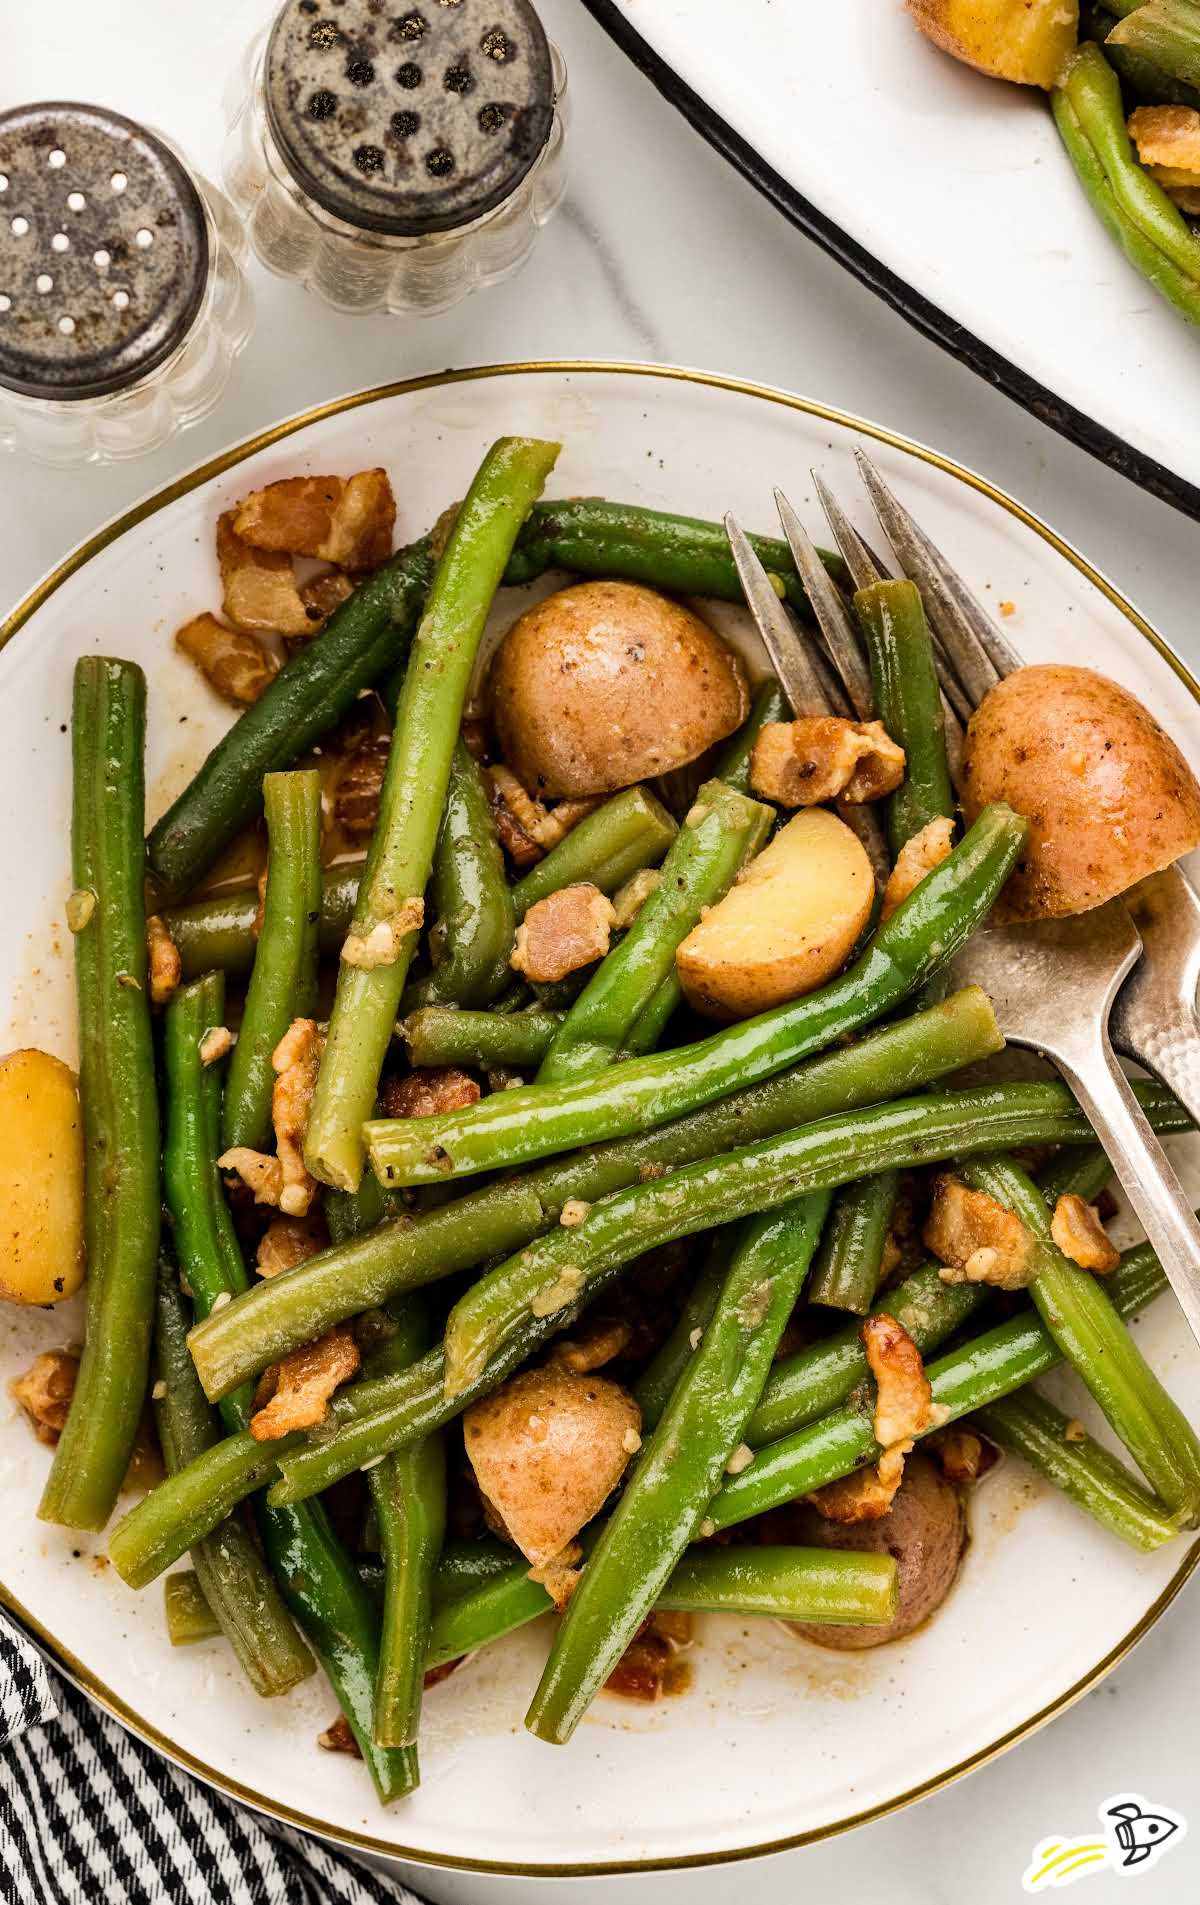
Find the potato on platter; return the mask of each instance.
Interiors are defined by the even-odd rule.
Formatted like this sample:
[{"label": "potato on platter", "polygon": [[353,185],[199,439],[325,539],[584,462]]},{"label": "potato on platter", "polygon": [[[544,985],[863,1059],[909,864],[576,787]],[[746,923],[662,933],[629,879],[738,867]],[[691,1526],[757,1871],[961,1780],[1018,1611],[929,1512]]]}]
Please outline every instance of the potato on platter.
[{"label": "potato on platter", "polygon": [[556,592],[522,615],[505,637],[492,663],[489,689],[493,716],[504,759],[526,789],[536,796],[580,797],[610,792],[687,764],[739,726],[749,711],[749,693],[742,661],[699,617],[680,604],[645,586],[619,581],[589,581]]},{"label": "potato on platter", "polygon": [[717,1020],[741,1019],[813,990],[841,968],[867,923],[874,895],[874,881],[867,854],[854,832],[830,810],[810,807],[792,818],[679,946],[676,966],[685,996],[696,1010]]},{"label": "potato on platter", "polygon": [[1054,86],[1077,44],[1079,0],[906,0],[907,8],[920,30],[943,50],[989,76],[1048,89]]},{"label": "potato on platter", "polygon": [[1005,801],[1031,821],[1025,849],[1002,894],[996,913],[1005,920],[1063,917],[1096,908],[1200,844],[1200,788],[1178,746],[1130,691],[1088,668],[1043,663],[1021,669],[999,682],[985,697],[969,723],[962,754],[962,799],[968,822],[991,802]]},{"label": "potato on platter", "polygon": [[76,1293],[84,1273],[83,1216],[83,1145],[80,1108],[74,1074],[64,1063],[39,1049],[16,1050],[0,1058],[0,1280],[0,1299],[28,1305],[52,1305]]}]

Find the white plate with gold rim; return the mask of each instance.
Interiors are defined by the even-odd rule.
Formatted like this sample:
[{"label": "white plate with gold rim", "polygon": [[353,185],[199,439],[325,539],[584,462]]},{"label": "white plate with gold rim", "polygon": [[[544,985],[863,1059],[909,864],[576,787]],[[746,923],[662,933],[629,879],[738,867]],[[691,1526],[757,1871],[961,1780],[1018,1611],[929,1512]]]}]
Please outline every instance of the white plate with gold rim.
[{"label": "white plate with gold rim", "polygon": [[[0,1595],[86,1690],[134,1730],[200,1776],[273,1814],[360,1848],[477,1871],[589,1873],[723,1859],[817,1839],[924,1795],[1020,1739],[1097,1681],[1153,1622],[1200,1561],[1200,1542],[1190,1537],[1149,1558],[1131,1554],[1011,1463],[989,1480],[975,1501],[972,1545],[952,1597],[925,1631],[874,1654],[840,1657],[797,1642],[775,1626],[716,1619],[703,1625],[690,1693],[648,1710],[602,1696],[568,1749],[552,1749],[525,1735],[520,1722],[547,1643],[541,1624],[472,1659],[428,1697],[419,1794],[382,1813],[359,1764],[315,1747],[334,1703],[319,1680],[276,1704],[254,1699],[217,1642],[176,1652],[166,1644],[159,1587],[133,1596],[102,1561],[103,1542],[41,1525],[34,1516],[48,1457],[13,1410],[0,1424]],[[782,393],[692,373],[635,366],[565,363],[466,371],[357,395],[285,423],[204,466],[100,532],[38,587],[0,632],[0,810],[6,815],[3,1049],[32,1042],[73,1058],[71,972],[62,912],[68,881],[70,676],[77,654],[108,651],[138,659],[150,679],[149,800],[159,812],[221,731],[227,717],[170,643],[174,627],[218,598],[212,534],[217,513],[250,488],[285,474],[386,465],[399,497],[401,538],[420,531],[463,489],[488,441],[508,431],[559,437],[565,445],[550,494],[591,493],[770,527],[772,484],[781,484],[817,529],[808,470],[817,463],[844,496],[855,496],[852,447],[863,439],[923,523],[980,592],[1014,604],[1007,627],[1029,659],[1083,659],[1134,688],[1194,758],[1200,751],[1200,690],[1133,609],[1076,553],[984,481],[885,431]],[[1138,1323],[1139,1341],[1194,1419],[1200,1419],[1200,1360],[1168,1297]],[[69,1341],[78,1318],[6,1308],[0,1313],[0,1380],[19,1372],[37,1349]]]}]

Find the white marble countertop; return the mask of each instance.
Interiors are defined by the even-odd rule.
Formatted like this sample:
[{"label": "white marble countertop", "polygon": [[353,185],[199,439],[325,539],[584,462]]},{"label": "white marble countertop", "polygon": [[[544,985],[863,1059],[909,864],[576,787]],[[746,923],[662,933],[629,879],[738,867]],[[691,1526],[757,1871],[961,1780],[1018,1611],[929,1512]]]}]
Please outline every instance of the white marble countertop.
[{"label": "white marble countertop", "polygon": [[[357,387],[452,366],[516,359],[606,357],[668,361],[770,382],[871,417],[940,448],[1018,496],[1102,568],[1194,666],[1200,665],[1195,583],[1200,527],[1147,497],[1045,428],[927,343],[793,230],[703,144],[606,40],[576,0],[538,0],[546,25],[567,56],[573,101],[568,199],[522,275],[432,321],[346,320],[254,269],[259,325],[217,413],[150,459],[69,475],[0,459],[0,593],[6,606],[104,519],[222,447],[290,413]],[[1182,1597],[1130,1660],[1064,1718],[972,1778],[897,1816],[813,1849],[736,1867],[632,1881],[540,1881],[540,1896],[650,1898],[667,1902],[737,1896],[751,1905],[850,1890],[897,1905],[997,1905],[1020,1896],[1020,1875],[1036,1839],[1088,1831],[1104,1796],[1128,1788],[1186,1810],[1199,1789],[1194,1694],[1200,1647],[1190,1630],[1200,1608],[1195,1591]],[[260,11],[246,0],[62,0],[54,7],[14,6],[5,34],[0,106],[40,97],[96,99],[166,127],[203,171],[217,171],[222,86]],[[1200,1819],[1188,1841],[1143,1880],[1140,1896],[1170,1905],[1200,1893]],[[412,1873],[413,1882],[454,1903],[528,1895],[528,1882]],[[1099,1905],[1122,1889],[1114,1875],[1090,1879],[1085,1896]]]}]

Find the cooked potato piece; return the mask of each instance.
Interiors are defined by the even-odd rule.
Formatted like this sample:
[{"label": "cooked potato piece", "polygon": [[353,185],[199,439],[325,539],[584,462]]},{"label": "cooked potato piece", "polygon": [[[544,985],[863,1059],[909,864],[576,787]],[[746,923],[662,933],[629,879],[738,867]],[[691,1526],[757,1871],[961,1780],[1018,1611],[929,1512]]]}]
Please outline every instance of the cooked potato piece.
[{"label": "cooked potato piece", "polygon": [[1050,89],[1056,82],[1077,44],[1079,0],[906,0],[907,8],[921,31],[943,50],[989,76]]},{"label": "cooked potato piece", "polygon": [[523,1371],[490,1396],[470,1405],[464,1416],[464,1442],[481,1492],[518,1548],[537,1566],[553,1560],[594,1516],[618,1482],[639,1442],[641,1419],[637,1404],[619,1384],[597,1375],[577,1375],[564,1368],[550,1366]]},{"label": "cooked potato piece", "polygon": [[685,995],[695,1009],[719,1021],[745,1017],[815,989],[842,966],[867,922],[875,890],[871,867],[862,843],[845,823],[826,809],[810,808],[794,816],[743,873],[722,900],[708,912],[677,949],[677,969]]},{"label": "cooked potato piece", "polygon": [[1066,916],[1093,909],[1200,844],[1200,788],[1178,747],[1128,689],[1087,668],[1047,663],[1021,669],[995,685],[968,723],[962,762],[962,801],[969,822],[990,802],[1005,801],[1031,821],[1022,858],[1002,893],[996,914],[1007,921]]},{"label": "cooked potato piece", "polygon": [[233,526],[239,538],[259,549],[323,559],[349,569],[369,569],[385,561],[391,552],[396,507],[389,480],[383,468],[374,468],[349,477],[317,476],[282,479],[248,495],[237,507]]},{"label": "cooked potato piece", "polygon": [[1139,160],[1151,176],[1186,213],[1194,215],[1200,208],[1200,112],[1188,106],[1138,106],[1129,117],[1128,126]]},{"label": "cooked potato piece", "polygon": [[953,1584],[966,1546],[966,1519],[960,1494],[935,1463],[922,1454],[910,1456],[902,1484],[889,1511],[881,1517],[848,1525],[827,1520],[811,1507],[785,1511],[786,1518],[772,1518],[772,1537],[839,1550],[891,1554],[897,1561],[898,1608],[891,1623],[866,1627],[787,1623],[797,1635],[830,1648],[855,1650],[872,1647],[908,1634],[939,1608]]},{"label": "cooked potato piece", "polygon": [[75,1075],[61,1060],[31,1047],[0,1057],[0,1127],[4,1140],[0,1160],[0,1299],[24,1304],[49,1306],[76,1293],[84,1276],[83,1207],[83,1138]]},{"label": "cooked potato piece", "polygon": [[584,796],[609,792],[684,765],[739,726],[749,709],[745,670],[737,656],[691,611],[648,588],[627,582],[594,581],[575,585],[550,596],[521,617],[508,632],[493,661],[490,678],[491,705],[503,756],[527,789],[539,796]]}]

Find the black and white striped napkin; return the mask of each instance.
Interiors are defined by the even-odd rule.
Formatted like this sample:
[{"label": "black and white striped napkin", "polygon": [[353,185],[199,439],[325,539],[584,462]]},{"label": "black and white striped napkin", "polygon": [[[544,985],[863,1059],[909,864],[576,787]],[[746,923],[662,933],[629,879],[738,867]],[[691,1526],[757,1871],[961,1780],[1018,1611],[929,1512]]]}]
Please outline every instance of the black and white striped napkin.
[{"label": "black and white striped napkin", "polygon": [[0,1618],[0,1899],[35,1905],[261,1905],[420,1905],[417,1894],[322,1845],[238,1807],[162,1758],[102,1713],[50,1669],[38,1650],[11,1621]]}]

